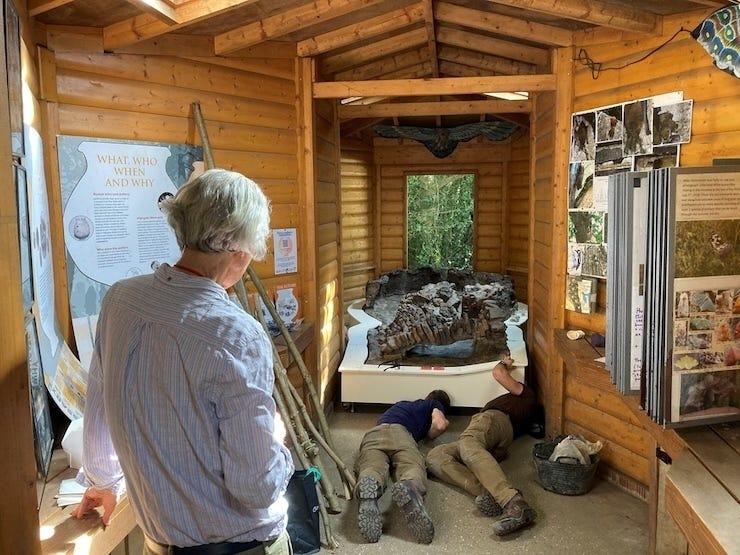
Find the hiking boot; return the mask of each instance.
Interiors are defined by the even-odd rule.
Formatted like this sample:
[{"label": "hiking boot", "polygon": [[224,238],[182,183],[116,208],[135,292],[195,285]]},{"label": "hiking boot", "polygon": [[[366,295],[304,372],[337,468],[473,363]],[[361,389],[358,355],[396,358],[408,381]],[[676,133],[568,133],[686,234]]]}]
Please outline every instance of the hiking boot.
[{"label": "hiking boot", "polygon": [[499,504],[495,500],[489,492],[485,491],[485,492],[475,497],[475,503],[476,507],[484,516],[494,517],[502,514],[503,510]]},{"label": "hiking boot", "polygon": [[380,539],[382,532],[382,520],[381,513],[378,506],[378,499],[381,494],[381,487],[379,482],[375,479],[369,476],[364,476],[358,481],[357,490],[359,500],[358,519],[358,526],[362,535],[367,542],[376,543]]},{"label": "hiking boot", "polygon": [[536,518],[536,511],[529,506],[519,492],[503,507],[503,513],[493,524],[493,530],[496,535],[501,536],[511,533],[524,527],[532,523]]},{"label": "hiking boot", "polygon": [[403,480],[394,484],[392,491],[392,497],[394,502],[403,510],[406,520],[408,526],[417,541],[424,544],[428,544],[432,542],[434,535],[434,527],[431,519],[425,508],[420,490],[420,486],[412,480]]}]

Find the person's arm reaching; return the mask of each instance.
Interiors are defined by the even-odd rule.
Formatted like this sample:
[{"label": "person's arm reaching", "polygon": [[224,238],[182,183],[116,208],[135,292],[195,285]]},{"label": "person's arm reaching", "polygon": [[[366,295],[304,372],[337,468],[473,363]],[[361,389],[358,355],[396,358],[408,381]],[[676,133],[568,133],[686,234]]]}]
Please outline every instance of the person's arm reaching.
[{"label": "person's arm reaching", "polygon": [[513,368],[513,360],[509,355],[501,361],[499,361],[492,371],[492,375],[497,382],[509,392],[516,396],[521,395],[524,389],[524,385],[512,377],[510,373]]},{"label": "person's arm reaching", "polygon": [[427,435],[429,439],[434,439],[443,433],[448,427],[449,423],[443,411],[437,408],[433,408],[431,416],[431,423],[429,431]]}]

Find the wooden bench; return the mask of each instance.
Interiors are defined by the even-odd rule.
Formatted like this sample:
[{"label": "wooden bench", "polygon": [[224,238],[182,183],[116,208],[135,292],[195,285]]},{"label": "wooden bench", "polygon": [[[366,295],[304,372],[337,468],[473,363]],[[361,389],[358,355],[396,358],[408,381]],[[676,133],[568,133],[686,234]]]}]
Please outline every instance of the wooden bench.
[{"label": "wooden bench", "polygon": [[740,554],[740,421],[728,424],[717,424],[678,431],[686,444],[686,449],[674,460],[666,476],[665,493],[665,508],[681,530],[689,544],[698,554]]},{"label": "wooden bench", "polygon": [[101,519],[93,514],[83,519],[77,519],[71,516],[71,510],[77,506],[57,507],[55,498],[62,480],[75,477],[78,471],[69,467],[67,454],[61,450],[56,450],[53,454],[48,481],[38,483],[40,494],[39,516],[42,553],[46,555],[89,553],[95,555],[112,553],[136,527],[133,511],[126,496],[118,503],[108,527],[103,527]]}]

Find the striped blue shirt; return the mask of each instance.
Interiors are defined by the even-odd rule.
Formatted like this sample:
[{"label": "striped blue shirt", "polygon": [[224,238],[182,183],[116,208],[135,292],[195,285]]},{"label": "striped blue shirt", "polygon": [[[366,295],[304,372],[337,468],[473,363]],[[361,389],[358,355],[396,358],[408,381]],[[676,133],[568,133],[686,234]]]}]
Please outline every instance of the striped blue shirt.
[{"label": "striped blue shirt", "polygon": [[90,368],[84,420],[83,468],[80,477],[86,484],[122,490],[124,474],[126,490],[142,530],[154,540],[164,544],[186,546],[225,541],[266,540],[278,536],[287,526],[287,503],[283,496],[294,467],[289,449],[273,437],[275,406],[272,396],[274,382],[271,343],[258,323],[230,299],[224,289],[212,280],[186,274],[164,263],[155,273],[116,282],[107,293],[100,314],[92,363]]}]

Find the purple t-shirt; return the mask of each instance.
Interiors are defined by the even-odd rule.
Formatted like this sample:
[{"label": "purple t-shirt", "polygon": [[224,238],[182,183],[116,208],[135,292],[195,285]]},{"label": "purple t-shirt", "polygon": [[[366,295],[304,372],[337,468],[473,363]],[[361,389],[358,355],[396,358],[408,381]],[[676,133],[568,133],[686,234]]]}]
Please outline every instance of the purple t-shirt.
[{"label": "purple t-shirt", "polygon": [[377,424],[401,424],[408,430],[417,442],[424,438],[428,434],[431,424],[431,417],[433,409],[436,408],[444,412],[444,407],[441,402],[435,399],[420,399],[413,401],[401,401],[396,403],[386,410],[378,419]]}]

